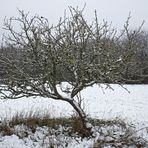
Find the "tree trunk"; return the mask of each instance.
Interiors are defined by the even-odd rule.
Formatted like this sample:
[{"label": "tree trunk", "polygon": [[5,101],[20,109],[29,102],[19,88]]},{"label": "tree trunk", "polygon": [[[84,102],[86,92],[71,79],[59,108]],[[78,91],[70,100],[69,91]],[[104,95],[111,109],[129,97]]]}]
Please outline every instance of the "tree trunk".
[{"label": "tree trunk", "polygon": [[67,102],[71,104],[71,105],[78,114],[82,123],[83,127],[86,131],[86,132],[88,135],[92,135],[92,129],[91,131],[92,127],[92,126],[89,122],[87,116],[83,110],[78,104],[75,100],[67,100]]}]

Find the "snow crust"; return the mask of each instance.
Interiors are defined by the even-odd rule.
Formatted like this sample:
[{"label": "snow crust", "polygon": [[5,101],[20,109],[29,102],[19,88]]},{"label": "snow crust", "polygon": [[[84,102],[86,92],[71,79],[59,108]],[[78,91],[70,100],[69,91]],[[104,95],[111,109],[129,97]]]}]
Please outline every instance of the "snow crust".
[{"label": "snow crust", "polygon": [[[56,148],[61,148],[65,147],[70,148],[88,148],[88,146],[92,146],[94,141],[92,140],[94,139],[88,139],[86,138],[82,139],[76,135],[73,135],[73,137],[63,134],[63,131],[69,130],[68,128],[66,129],[63,127],[62,126],[57,129],[58,130],[50,129],[51,134],[48,133],[49,131],[47,127],[37,127],[36,131],[37,132],[33,133],[28,129],[24,126],[16,126],[15,129],[16,134],[19,133],[19,136],[14,135],[8,136],[4,136],[0,138],[0,148],[11,148],[9,147],[18,148],[49,148],[50,146]],[[22,134],[25,133],[28,132],[30,136],[26,137]],[[24,129],[24,133],[23,131]]]}]

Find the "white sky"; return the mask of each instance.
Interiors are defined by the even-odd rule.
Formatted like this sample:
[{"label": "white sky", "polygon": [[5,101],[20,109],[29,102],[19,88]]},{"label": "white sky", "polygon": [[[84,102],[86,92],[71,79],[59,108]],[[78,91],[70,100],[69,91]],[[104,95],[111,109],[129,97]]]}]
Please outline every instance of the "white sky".
[{"label": "white sky", "polygon": [[140,25],[143,20],[145,20],[145,23],[144,28],[148,29],[148,0],[0,0],[1,1],[0,6],[0,36],[2,33],[2,26],[5,16],[9,17],[18,15],[17,8],[18,8],[27,12],[29,11],[33,16],[36,13],[43,16],[48,18],[52,25],[53,22],[55,24],[62,15],[63,17],[64,11],[66,8],[67,10],[69,5],[74,7],[78,6],[81,10],[83,7],[86,2],[85,14],[87,19],[92,19],[94,12],[95,8],[97,10],[99,19],[102,20],[104,17],[104,19],[110,22],[112,21],[114,26],[120,28],[124,23],[130,11],[132,16],[131,23],[131,27],[136,27]]}]

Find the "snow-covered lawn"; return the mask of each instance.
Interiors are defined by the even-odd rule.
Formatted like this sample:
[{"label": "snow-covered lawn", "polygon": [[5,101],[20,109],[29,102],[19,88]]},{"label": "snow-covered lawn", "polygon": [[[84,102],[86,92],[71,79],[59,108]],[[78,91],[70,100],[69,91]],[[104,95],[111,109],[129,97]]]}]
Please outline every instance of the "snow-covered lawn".
[{"label": "snow-covered lawn", "polygon": [[[115,85],[111,85],[113,89],[106,89],[106,85],[101,85],[102,87],[101,88],[97,85],[92,86],[94,87],[90,87],[82,91],[82,98],[86,98],[84,100],[84,108],[88,114],[92,117],[94,117],[106,119],[118,117],[125,119],[129,121],[133,121],[135,123],[140,123],[147,124],[148,126],[148,85],[124,85],[124,87],[129,91],[127,91],[123,88],[121,86]],[[31,110],[35,110],[34,111],[38,110],[41,112],[49,111],[52,114],[50,115],[55,117],[64,116],[68,116],[72,114],[73,112],[72,108],[68,103],[61,101],[57,101],[47,98],[41,98],[37,97],[39,98],[23,98],[16,100],[0,100],[0,118],[10,117],[14,115],[16,112],[27,112]]]},{"label": "snow-covered lawn", "polygon": [[[98,118],[101,119],[112,119],[118,117],[128,122],[132,122],[137,128],[138,129],[145,127],[148,127],[148,85],[124,85],[124,86],[127,90],[123,89],[121,86],[117,85],[111,85],[112,89],[106,89],[106,85],[101,85],[101,88],[97,85],[92,86],[94,87],[90,87],[82,91],[82,98],[86,98],[84,100],[84,108],[88,114],[92,117]],[[62,117],[69,116],[74,113],[73,112],[72,108],[69,104],[65,102],[52,100],[48,98],[41,98],[37,97],[39,98],[23,98],[16,100],[11,100],[3,101],[5,100],[0,100],[0,116],[1,120],[5,119],[6,118],[10,118],[17,113],[21,112],[26,113],[32,110],[34,111],[38,111],[41,113],[43,113],[47,111],[51,113],[51,117]],[[9,141],[13,143],[16,139],[16,143],[21,143],[17,145],[22,145],[22,141],[17,140],[19,138],[14,135],[10,137],[0,137],[0,147],[4,148],[8,147],[12,147],[11,146],[7,146],[8,142]],[[83,141],[84,143],[83,147],[87,143]],[[82,145],[78,146],[81,147]]]}]

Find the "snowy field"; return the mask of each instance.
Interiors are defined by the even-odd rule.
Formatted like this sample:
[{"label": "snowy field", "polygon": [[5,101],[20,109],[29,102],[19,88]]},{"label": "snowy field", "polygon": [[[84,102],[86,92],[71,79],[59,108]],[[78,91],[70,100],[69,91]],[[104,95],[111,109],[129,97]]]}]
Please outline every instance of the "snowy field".
[{"label": "snowy field", "polygon": [[[107,119],[118,117],[125,119],[129,121],[133,121],[134,123],[138,123],[148,125],[148,85],[124,85],[124,88],[120,87],[122,86],[115,85],[111,85],[112,89],[108,89],[105,85],[101,85],[101,88],[97,85],[92,86],[94,87],[90,87],[86,89],[82,92],[82,98],[86,98],[84,100],[84,108],[88,114],[92,117]],[[66,116],[70,116],[73,112],[72,108],[68,103],[61,101],[57,101],[47,98],[41,98],[37,97],[39,98],[23,98],[16,100],[0,100],[0,118],[2,119],[11,117],[17,113],[22,112],[28,112],[31,110],[43,112],[49,111],[50,112],[52,117]],[[125,87],[127,90],[124,89]]]},{"label": "snowy field", "polygon": [[[112,119],[118,117],[125,120],[126,121],[131,123],[131,122],[139,129],[144,127],[148,127],[148,85],[125,85],[123,86],[127,89],[124,89],[120,86],[116,85],[111,85],[112,89],[107,89],[105,85],[101,85],[101,88],[97,85],[92,86],[94,87],[90,87],[82,91],[82,98],[86,98],[84,100],[84,108],[88,114],[89,116],[101,119]],[[0,116],[1,120],[10,118],[17,113],[21,112],[26,113],[32,110],[34,111],[38,111],[41,113],[45,113],[43,112],[49,111],[52,117],[71,116],[69,115],[73,114],[73,110],[71,106],[65,102],[59,101],[55,101],[48,98],[23,98],[21,99],[15,100],[11,100],[3,101],[5,100],[0,100]],[[13,138],[15,139],[19,138],[13,135]],[[10,137],[5,141],[11,142],[11,140],[9,141]],[[3,139],[4,143],[5,139]]]}]

